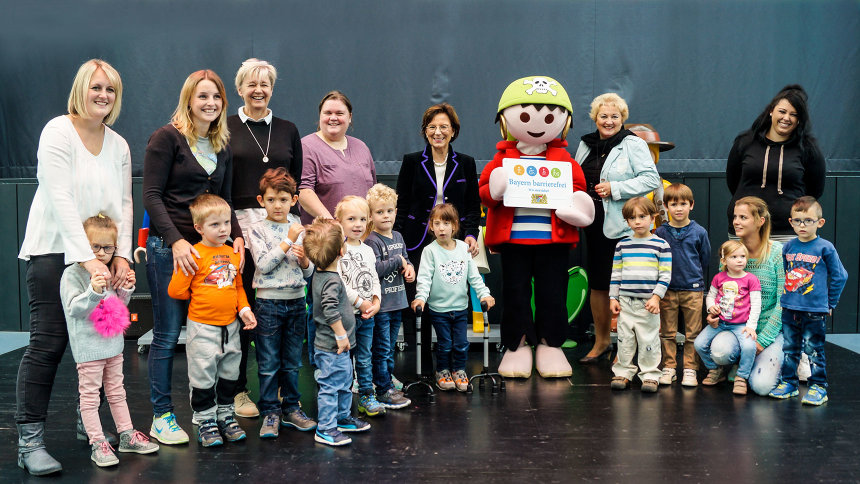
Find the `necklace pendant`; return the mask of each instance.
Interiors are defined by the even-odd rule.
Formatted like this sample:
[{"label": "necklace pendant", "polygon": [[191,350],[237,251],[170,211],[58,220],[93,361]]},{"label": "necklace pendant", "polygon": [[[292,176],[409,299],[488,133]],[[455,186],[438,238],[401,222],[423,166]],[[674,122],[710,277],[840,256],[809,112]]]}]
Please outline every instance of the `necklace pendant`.
[{"label": "necklace pendant", "polygon": [[262,160],[264,163],[268,163],[269,159],[268,156],[263,156]]}]

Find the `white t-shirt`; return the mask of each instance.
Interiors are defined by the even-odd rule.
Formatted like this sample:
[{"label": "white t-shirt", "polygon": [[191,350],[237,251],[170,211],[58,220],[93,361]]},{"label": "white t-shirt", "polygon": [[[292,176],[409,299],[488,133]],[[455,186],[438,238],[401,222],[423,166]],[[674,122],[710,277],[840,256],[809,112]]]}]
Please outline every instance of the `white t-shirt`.
[{"label": "white t-shirt", "polygon": [[118,228],[117,255],[131,260],[133,212],[130,151],[126,140],[106,126],[101,152],[95,156],[87,150],[68,116],[63,115],[48,121],[41,134],[37,154],[37,177],[39,184],[30,209],[25,237],[18,257],[27,261],[33,255],[64,253],[66,264],[91,260],[94,256],[82,225],[84,220],[101,213],[113,219]]}]

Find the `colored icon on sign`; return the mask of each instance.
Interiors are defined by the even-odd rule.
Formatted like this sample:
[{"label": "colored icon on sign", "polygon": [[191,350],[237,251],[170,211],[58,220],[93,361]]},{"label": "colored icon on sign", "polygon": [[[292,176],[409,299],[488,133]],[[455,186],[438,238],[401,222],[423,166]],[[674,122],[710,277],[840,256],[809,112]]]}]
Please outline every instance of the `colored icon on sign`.
[{"label": "colored icon on sign", "polygon": [[556,168],[554,168],[551,170],[551,174],[553,178],[558,178],[561,176],[561,172],[560,169]]},{"label": "colored icon on sign", "polygon": [[544,167],[541,167],[539,170],[541,177],[546,177],[549,175],[549,171],[548,168]]},{"label": "colored icon on sign", "polygon": [[537,173],[537,169],[533,166],[529,166],[527,170],[527,174],[532,177],[536,175]]},{"label": "colored icon on sign", "polygon": [[518,164],[514,166],[514,173],[519,176],[523,175],[525,171],[523,166]]}]

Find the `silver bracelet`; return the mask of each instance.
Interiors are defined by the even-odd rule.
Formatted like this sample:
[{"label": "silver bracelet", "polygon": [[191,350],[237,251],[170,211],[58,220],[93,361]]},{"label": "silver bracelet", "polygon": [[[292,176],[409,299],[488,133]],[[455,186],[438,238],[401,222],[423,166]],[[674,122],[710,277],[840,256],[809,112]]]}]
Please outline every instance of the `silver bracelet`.
[{"label": "silver bracelet", "polygon": [[345,334],[341,336],[335,335],[335,339],[336,341],[340,341],[346,339],[347,339],[348,335],[349,334]]}]

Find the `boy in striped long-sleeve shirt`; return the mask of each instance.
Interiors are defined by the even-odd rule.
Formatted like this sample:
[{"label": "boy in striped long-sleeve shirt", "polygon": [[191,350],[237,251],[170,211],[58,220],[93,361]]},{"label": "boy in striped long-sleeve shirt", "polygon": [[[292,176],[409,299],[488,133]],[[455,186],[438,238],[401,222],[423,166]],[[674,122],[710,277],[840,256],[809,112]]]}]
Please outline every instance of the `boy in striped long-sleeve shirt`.
[{"label": "boy in striped long-sleeve shirt", "polygon": [[612,369],[614,376],[611,381],[611,388],[618,390],[628,389],[637,369],[632,360],[638,349],[638,368],[643,392],[657,392],[660,373],[659,367],[661,356],[659,305],[668,288],[671,277],[671,248],[665,240],[649,233],[657,211],[653,202],[643,197],[636,197],[627,201],[622,208],[622,214],[633,231],[633,235],[623,239],[616,245],[609,291],[611,313],[618,315],[618,345],[617,360]]}]

